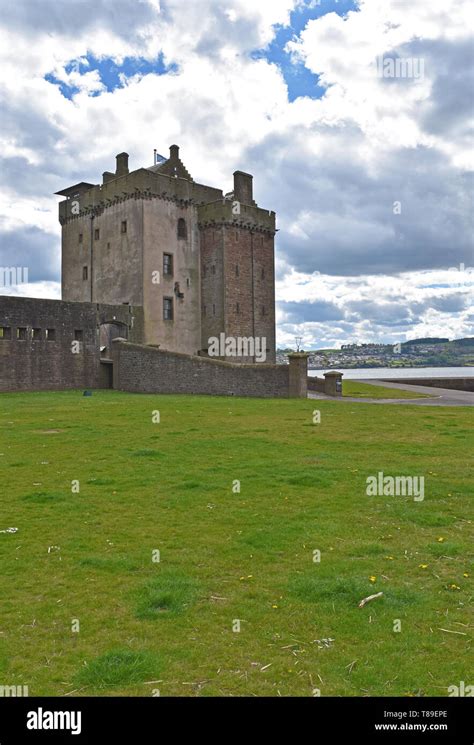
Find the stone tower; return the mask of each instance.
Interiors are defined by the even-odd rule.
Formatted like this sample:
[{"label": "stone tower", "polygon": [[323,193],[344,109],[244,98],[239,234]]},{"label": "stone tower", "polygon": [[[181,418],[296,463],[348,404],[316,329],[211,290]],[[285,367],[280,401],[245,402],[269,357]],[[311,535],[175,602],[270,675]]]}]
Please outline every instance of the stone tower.
[{"label": "stone tower", "polygon": [[[171,145],[169,159],[161,158],[151,167],[129,171],[127,152],[116,155],[116,173],[104,172],[101,185],[82,182],[56,193],[66,198],[59,205],[59,219],[62,226],[62,300],[142,306],[144,311],[144,341],[167,350],[189,354],[208,354],[209,338],[221,336],[265,339],[265,362],[275,362],[275,320],[274,253],[275,213],[259,208],[253,199],[252,176],[238,171],[234,175],[234,191],[224,196],[222,190],[195,183],[179,157],[179,146]],[[255,362],[255,355],[244,354],[228,361]]]}]

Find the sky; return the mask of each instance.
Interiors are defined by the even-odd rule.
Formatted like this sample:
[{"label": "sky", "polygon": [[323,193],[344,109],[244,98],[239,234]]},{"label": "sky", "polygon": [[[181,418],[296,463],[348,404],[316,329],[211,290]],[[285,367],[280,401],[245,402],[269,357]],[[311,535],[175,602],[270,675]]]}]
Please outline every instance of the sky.
[{"label": "sky", "polygon": [[101,172],[114,169],[116,152],[129,152],[131,169],[152,165],[154,148],[166,156],[170,143],[180,144],[180,155],[195,181],[230,191],[234,169],[254,174],[254,194],[259,206],[277,211],[276,262],[277,344],[290,347],[301,336],[304,348],[337,348],[348,342],[395,342],[428,336],[455,338],[474,335],[473,150],[474,47],[468,0],[182,0],[0,0],[0,267],[28,266],[28,283],[0,288],[0,294],[60,298],[60,233],[55,192],[81,180],[99,184]]}]

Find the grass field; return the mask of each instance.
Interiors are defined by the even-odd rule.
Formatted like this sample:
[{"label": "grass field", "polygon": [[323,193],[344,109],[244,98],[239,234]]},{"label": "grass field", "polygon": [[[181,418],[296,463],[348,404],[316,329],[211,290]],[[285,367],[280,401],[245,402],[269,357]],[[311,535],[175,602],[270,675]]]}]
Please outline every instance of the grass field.
[{"label": "grass field", "polygon": [[[320,695],[447,695],[447,686],[472,683],[472,548],[473,544],[472,411],[465,409],[300,400],[266,400],[138,395],[96,390],[89,399],[78,392],[2,394],[0,455],[3,477],[0,508],[0,531],[15,526],[17,533],[0,533],[0,685],[27,685],[31,695],[163,695],[193,696],[232,695]],[[366,478],[380,471],[390,475],[425,475],[425,499],[366,495]],[[361,598],[382,591],[385,595],[358,609]],[[313,409],[320,410],[321,422],[313,425]]]},{"label": "grass field", "polygon": [[391,399],[406,399],[427,398],[431,397],[426,394],[421,394],[414,391],[409,391],[402,389],[395,389],[388,387],[376,386],[355,380],[343,381],[343,395],[350,397],[368,398]]}]

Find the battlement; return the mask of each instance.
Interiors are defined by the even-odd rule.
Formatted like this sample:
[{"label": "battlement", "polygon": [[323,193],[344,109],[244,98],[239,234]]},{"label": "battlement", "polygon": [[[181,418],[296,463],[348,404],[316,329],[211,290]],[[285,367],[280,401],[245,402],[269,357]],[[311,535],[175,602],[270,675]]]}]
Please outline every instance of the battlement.
[{"label": "battlement", "polygon": [[249,229],[266,232],[274,235],[276,231],[275,222],[275,212],[266,210],[254,205],[249,205],[243,204],[233,199],[224,198],[198,207],[198,216],[199,226],[203,227],[224,225]]}]

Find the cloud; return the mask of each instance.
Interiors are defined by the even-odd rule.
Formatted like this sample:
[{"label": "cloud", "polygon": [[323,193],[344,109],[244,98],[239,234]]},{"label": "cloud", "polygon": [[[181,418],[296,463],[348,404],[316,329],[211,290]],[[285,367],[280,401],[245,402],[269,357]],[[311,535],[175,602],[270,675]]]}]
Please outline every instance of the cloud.
[{"label": "cloud", "polygon": [[[261,206],[278,211],[277,255],[280,338],[288,338],[296,329],[315,340],[349,341],[353,334],[371,339],[430,331],[437,335],[473,334],[472,312],[449,267],[474,264],[472,210],[472,45],[467,0],[448,0],[439,6],[394,0],[360,0],[357,12],[322,14],[321,6],[296,0],[279,0],[257,3],[252,0],[163,0],[84,0],[75,3],[5,3],[0,28],[1,161],[0,202],[6,265],[14,254],[31,264],[32,275],[45,293],[58,278],[60,232],[54,191],[81,180],[98,182],[102,171],[113,168],[115,152],[128,151],[132,169],[152,163],[153,147],[165,152],[170,142],[179,142],[184,161],[196,180],[229,190],[235,168],[254,173],[256,198]],[[267,53],[279,30],[312,5],[315,16],[287,45],[297,67],[315,75],[320,87],[313,96],[292,97],[290,76]],[[380,78],[375,63],[380,56],[404,60],[416,57],[424,61],[424,76],[418,80]],[[120,84],[109,87],[99,61],[147,60],[146,72],[120,73]],[[69,87],[71,98],[63,96],[59,82]],[[427,288],[425,280],[444,286]]]}]

